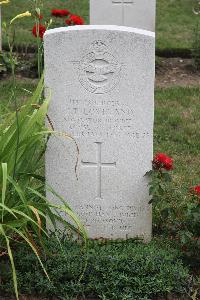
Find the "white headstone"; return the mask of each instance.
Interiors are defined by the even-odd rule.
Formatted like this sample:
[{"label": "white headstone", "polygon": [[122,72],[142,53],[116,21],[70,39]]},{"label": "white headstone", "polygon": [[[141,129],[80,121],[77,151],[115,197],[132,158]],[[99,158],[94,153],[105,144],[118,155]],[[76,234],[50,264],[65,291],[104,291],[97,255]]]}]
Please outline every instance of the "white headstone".
[{"label": "white headstone", "polygon": [[77,157],[77,152],[75,143],[62,137],[51,137],[48,146],[46,156],[46,178],[48,183],[53,186],[56,191],[61,194],[77,213],[88,231],[90,238],[106,238],[110,239],[140,237],[149,240],[151,236],[151,207],[148,194],[147,180],[144,174],[151,169],[151,163],[153,152],[154,84],[154,33],[130,28],[114,26],[76,26],[49,30],[45,34],[44,40],[45,54],[45,85],[53,92],[49,112],[49,116],[56,131],[63,132],[74,137],[79,147],[79,158],[76,178],[75,169]]},{"label": "white headstone", "polygon": [[146,30],[155,31],[155,22],[156,4],[156,0],[90,0],[90,25],[115,25],[126,26],[144,29]]}]

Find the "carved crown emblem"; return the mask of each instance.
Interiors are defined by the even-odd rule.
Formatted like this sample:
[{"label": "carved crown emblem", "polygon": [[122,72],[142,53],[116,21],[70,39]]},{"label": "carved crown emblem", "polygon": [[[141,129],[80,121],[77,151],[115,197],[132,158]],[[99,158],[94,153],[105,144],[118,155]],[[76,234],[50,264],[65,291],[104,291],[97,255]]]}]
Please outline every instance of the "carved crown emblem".
[{"label": "carved crown emblem", "polygon": [[91,44],[90,51],[84,55],[80,63],[79,72],[80,70],[79,76],[79,80],[83,87],[91,93],[100,94],[106,93],[116,87],[119,82],[120,78],[121,65],[118,61],[114,56],[114,55],[109,52],[108,48],[104,42],[100,40],[96,40]]}]

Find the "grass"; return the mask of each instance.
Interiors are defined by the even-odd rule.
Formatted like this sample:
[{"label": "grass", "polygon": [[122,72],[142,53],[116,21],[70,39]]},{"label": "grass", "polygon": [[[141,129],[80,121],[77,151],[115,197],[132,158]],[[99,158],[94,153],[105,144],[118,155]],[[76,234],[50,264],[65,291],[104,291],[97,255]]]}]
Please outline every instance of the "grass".
[{"label": "grass", "polygon": [[[175,168],[174,172],[178,183],[184,183],[187,185],[200,184],[200,170],[199,166],[200,156],[200,103],[199,99],[200,91],[200,87],[183,88],[185,87],[172,87],[174,88],[161,89],[157,89],[155,93],[155,117],[154,140],[154,152],[164,152],[171,156],[175,159]],[[25,100],[28,94],[26,90],[32,90],[35,86],[35,81],[30,79],[18,80],[17,94],[23,103]],[[11,83],[8,79],[7,81],[0,81],[0,112],[5,111],[6,104],[9,100]]]},{"label": "grass", "polygon": [[[8,103],[11,110],[14,106],[14,103],[12,103],[11,98],[11,92],[12,84],[11,80],[4,80],[0,81],[0,92],[1,90],[0,97],[0,115],[8,110]],[[36,81],[31,79],[28,79],[24,80],[18,80],[17,89],[16,91],[17,99],[20,99],[20,104],[22,104],[27,98],[33,90],[34,86],[35,88]]]},{"label": "grass", "polygon": [[[87,260],[87,265],[82,280],[78,282],[78,279],[82,270],[82,266],[84,255],[81,246],[61,236],[62,252],[56,239],[53,235],[49,240],[45,242],[47,248],[49,253],[42,257],[46,268],[51,279],[51,283],[47,280],[38,266],[38,262],[26,246],[22,245],[16,245],[15,258],[20,292],[25,295],[32,294],[46,295],[50,299],[58,298],[67,300],[78,299],[92,299],[96,298],[104,300],[139,300],[156,299],[152,296],[178,292],[183,295],[188,285],[189,273],[187,267],[184,267],[180,259],[180,251],[175,248],[175,243],[171,244],[166,240],[161,240],[155,239],[147,245],[132,240],[124,241],[92,241],[88,243]],[[2,272],[2,282],[0,282],[0,290],[12,292],[13,289],[10,283],[11,274],[9,269],[3,261],[0,265]]]},{"label": "grass", "polygon": [[196,23],[200,17],[193,14],[192,9],[195,2],[194,0],[157,0],[157,28],[156,26],[157,34],[157,48],[161,49],[192,48],[193,34]]},{"label": "grass", "polygon": [[185,182],[186,185],[200,184],[200,171],[199,167],[200,155],[200,104],[199,100],[200,90],[199,86],[195,88],[173,87],[175,88],[161,89],[156,91],[155,96],[156,100],[154,140],[154,152],[165,152],[173,157],[175,161],[175,168],[174,172],[178,182]]},{"label": "grass", "polygon": [[[194,0],[157,0],[157,48],[162,49],[187,48],[191,48],[192,46],[193,33],[195,25],[200,16],[195,16],[192,11]],[[87,25],[89,22],[89,0],[44,0],[45,5],[42,11],[45,20],[49,19],[51,9],[56,8],[68,8],[72,13],[80,15],[84,18]],[[31,45],[37,43],[32,36],[31,32],[33,25],[33,19],[29,18],[24,19],[19,21],[18,25],[16,25],[16,43],[24,46],[27,44]],[[8,21],[21,12],[31,8],[32,2],[31,0],[11,0],[11,5],[3,7],[3,21]],[[57,20],[54,26],[62,26],[64,22]]]}]

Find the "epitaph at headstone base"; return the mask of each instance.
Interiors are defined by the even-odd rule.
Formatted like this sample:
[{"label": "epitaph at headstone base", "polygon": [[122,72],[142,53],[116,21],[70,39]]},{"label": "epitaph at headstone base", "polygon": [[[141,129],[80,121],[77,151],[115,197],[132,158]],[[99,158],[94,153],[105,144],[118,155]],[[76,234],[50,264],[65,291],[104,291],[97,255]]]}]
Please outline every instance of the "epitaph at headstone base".
[{"label": "epitaph at headstone base", "polygon": [[49,114],[56,131],[65,132],[74,137],[79,147],[79,160],[77,168],[78,181],[75,172],[75,166],[77,158],[76,144],[71,141],[60,137],[52,137],[49,142],[46,157],[46,175],[47,181],[58,193],[62,195],[77,213],[88,231],[90,238],[126,239],[138,236],[148,240],[151,236],[151,222],[152,218],[147,185],[147,180],[144,174],[151,169],[151,164],[153,148],[154,82],[154,34],[151,32],[116,26],[77,26],[73,27],[50,30],[45,34],[45,84],[52,92],[52,97]]}]

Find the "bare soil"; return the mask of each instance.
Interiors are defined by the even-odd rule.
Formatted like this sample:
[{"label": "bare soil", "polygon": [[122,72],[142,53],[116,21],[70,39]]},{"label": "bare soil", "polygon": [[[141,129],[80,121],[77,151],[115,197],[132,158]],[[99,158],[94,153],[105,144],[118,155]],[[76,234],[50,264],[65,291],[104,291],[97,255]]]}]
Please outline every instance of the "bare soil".
[{"label": "bare soil", "polygon": [[162,58],[158,57],[156,63],[156,87],[165,88],[175,86],[181,86],[185,87],[192,86],[200,86],[200,71],[197,71],[193,65],[192,64],[192,60],[190,59],[176,58]]}]

